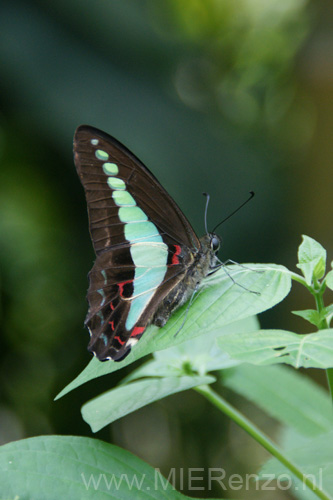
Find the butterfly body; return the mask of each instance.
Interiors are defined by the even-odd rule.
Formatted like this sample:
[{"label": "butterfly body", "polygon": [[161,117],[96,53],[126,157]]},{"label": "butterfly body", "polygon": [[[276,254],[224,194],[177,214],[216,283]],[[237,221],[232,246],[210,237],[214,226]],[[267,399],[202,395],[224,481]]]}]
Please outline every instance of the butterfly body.
[{"label": "butterfly body", "polygon": [[218,238],[217,236],[209,234],[200,239],[201,248],[194,257],[193,262],[184,275],[184,276],[170,292],[161,303],[153,317],[152,323],[157,326],[163,327],[173,312],[184,304],[192,295],[195,292],[202,280],[216,269],[220,267],[216,256],[216,252],[212,249],[211,244],[212,238]]},{"label": "butterfly body", "polygon": [[153,175],[130,151],[109,135],[92,127],[82,126],[76,130],[74,141],[74,154],[75,164],[86,194],[90,232],[97,260],[89,274],[90,285],[88,291],[89,310],[85,322],[91,336],[88,349],[101,360],[113,359],[118,362],[125,357],[142,336],[148,325],[164,326],[171,314],[189,299],[204,277],[218,269],[220,265],[216,256],[220,241],[214,233],[207,234],[199,240],[183,213]]}]

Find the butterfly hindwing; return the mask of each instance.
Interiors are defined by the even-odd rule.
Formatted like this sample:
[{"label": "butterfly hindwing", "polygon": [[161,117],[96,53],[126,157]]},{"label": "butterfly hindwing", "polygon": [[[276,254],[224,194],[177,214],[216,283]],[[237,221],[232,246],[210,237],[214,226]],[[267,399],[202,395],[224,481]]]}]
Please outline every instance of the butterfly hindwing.
[{"label": "butterfly hindwing", "polygon": [[[97,258],[94,266],[89,274],[90,284],[88,292],[88,299],[90,307],[86,320],[86,325],[91,333],[90,350],[98,355],[99,359],[109,359],[120,360],[141,337],[151,320],[152,314],[166,295],[178,284],[183,274],[183,266],[176,263],[169,265],[165,278],[159,286],[154,281],[154,267],[148,267],[142,271],[150,275],[146,293],[135,293],[133,284],[134,280],[134,268],[129,266],[107,267],[111,264],[105,262],[111,257],[109,251]],[[126,324],[126,320],[129,316],[131,307],[134,307],[134,314],[137,310],[138,316],[129,328]],[[147,301],[149,297],[149,307],[142,307]]]},{"label": "butterfly hindwing", "polygon": [[119,360],[126,356],[131,348],[140,338],[151,321],[159,305],[169,292],[180,283],[194,259],[193,255],[200,247],[200,243],[188,221],[173,200],[146,167],[129,151],[117,141],[103,132],[88,126],[82,126],[77,129],[74,140],[74,150],[75,164],[86,194],[90,232],[97,259],[89,275],[90,285],[88,292],[89,309],[86,321],[91,337],[89,348],[100,360],[110,359]]}]

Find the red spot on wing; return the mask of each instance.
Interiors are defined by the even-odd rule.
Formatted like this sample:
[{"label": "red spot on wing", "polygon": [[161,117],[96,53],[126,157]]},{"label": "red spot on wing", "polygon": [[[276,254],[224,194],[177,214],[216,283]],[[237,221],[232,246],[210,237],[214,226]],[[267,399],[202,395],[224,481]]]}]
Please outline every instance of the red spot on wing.
[{"label": "red spot on wing", "polygon": [[114,330],[114,321],[109,321],[110,326],[111,324],[111,329]]},{"label": "red spot on wing", "polygon": [[114,311],[115,307],[112,302],[110,302],[110,307],[112,311],[113,309]]},{"label": "red spot on wing", "polygon": [[131,334],[131,337],[135,337],[143,333],[145,329],[145,327],[134,327],[134,328]]},{"label": "red spot on wing", "polygon": [[126,341],[127,340],[122,341],[119,336],[115,336],[114,339],[118,341],[121,345],[124,345]]},{"label": "red spot on wing", "polygon": [[172,255],[172,260],[171,264],[174,265],[176,265],[180,263],[179,260],[178,255],[180,255],[181,251],[181,247],[178,245],[174,245],[175,249],[175,252],[173,256]]},{"label": "red spot on wing", "polygon": [[120,296],[123,297],[124,287],[126,284],[134,282],[132,281],[134,280],[129,280],[127,281],[126,281],[119,283],[118,284]]}]

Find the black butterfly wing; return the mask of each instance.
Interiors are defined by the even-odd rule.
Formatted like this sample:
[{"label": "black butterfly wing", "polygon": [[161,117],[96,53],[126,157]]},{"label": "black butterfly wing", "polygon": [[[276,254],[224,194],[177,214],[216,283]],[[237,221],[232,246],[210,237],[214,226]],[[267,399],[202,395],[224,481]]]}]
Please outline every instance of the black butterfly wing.
[{"label": "black butterfly wing", "polygon": [[[135,266],[130,261],[126,262],[130,254],[129,246],[124,245],[104,253],[97,258],[93,267],[89,274],[90,285],[88,291],[87,297],[89,304],[89,310],[85,322],[92,338],[87,348],[98,357],[101,361],[109,359],[120,361],[128,354],[132,346],[140,339],[147,327],[151,323],[152,317],[158,306],[169,291],[175,287],[184,276],[186,268],[185,259],[170,247],[168,268],[162,282],[158,284],[154,282],[150,285],[148,290],[140,295],[134,293],[133,286],[135,275]],[[145,306],[134,324],[130,329],[126,324],[132,304],[139,299],[145,299]],[[193,257],[185,251],[186,261],[189,266],[193,260]],[[145,268],[146,272],[154,271],[153,266],[149,265]]]},{"label": "black butterfly wing", "polygon": [[[85,189],[88,208],[90,231],[96,255],[117,244],[123,242],[123,233],[121,227],[116,231],[118,207],[116,207],[110,195],[110,189],[106,183],[106,176],[101,168],[101,162],[96,161],[96,150],[106,151],[109,156],[109,161],[115,161],[119,168],[118,178],[122,179],[140,207],[162,232],[169,236],[171,240],[187,247],[199,249],[200,243],[191,225],[181,210],[155,177],[139,159],[117,140],[105,133],[92,127],[83,125],[76,130],[74,141],[74,160],[81,181]],[[97,140],[98,144],[92,146],[91,140]]]},{"label": "black butterfly wing", "polygon": [[90,285],[88,292],[89,309],[86,322],[91,335],[91,340],[88,348],[101,360],[108,359],[120,360],[127,355],[132,345],[136,343],[144,332],[158,306],[170,290],[180,282],[189,266],[193,263],[195,254],[200,248],[200,243],[190,224],[179,208],[153,175],[129,150],[109,135],[92,127],[82,126],[76,130],[74,141],[74,159],[79,176],[84,187],[87,201],[90,232],[97,259],[89,275]]}]

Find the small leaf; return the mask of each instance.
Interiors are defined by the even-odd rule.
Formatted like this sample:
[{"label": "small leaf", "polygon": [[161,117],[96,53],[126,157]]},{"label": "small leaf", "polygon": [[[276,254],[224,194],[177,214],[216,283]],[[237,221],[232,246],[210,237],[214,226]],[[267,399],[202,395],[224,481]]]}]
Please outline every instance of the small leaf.
[{"label": "small leaf", "polygon": [[298,254],[298,258],[299,262],[296,266],[301,269],[308,285],[311,286],[314,279],[319,279],[323,277],[325,272],[326,262],[326,250],[315,240],[303,234],[303,241],[299,247]]},{"label": "small leaf", "polygon": [[251,334],[234,334],[231,336],[223,336],[217,340],[218,345],[224,350],[233,358],[246,362],[261,365],[284,363],[289,364],[297,368],[303,367],[308,368],[328,368],[333,367],[333,329],[326,329],[315,333],[302,335],[287,331],[281,330],[260,330]]},{"label": "small leaf", "polygon": [[333,270],[332,270],[328,272],[324,280],[327,286],[330,290],[333,290]]},{"label": "small leaf", "polygon": [[324,312],[322,310],[320,313],[316,310],[312,309],[306,309],[308,310],[294,311],[290,311],[294,314],[303,318],[312,324],[318,327],[320,327],[319,326],[321,322],[325,317],[322,313]]},{"label": "small leaf", "polygon": [[175,393],[183,391],[199,385],[214,383],[215,378],[211,376],[182,376],[179,377],[151,378],[134,382],[127,385],[122,385],[103,394],[89,401],[83,405],[81,410],[83,419],[89,424],[93,432],[96,432],[108,424],[153,402]]},{"label": "small leaf", "polygon": [[185,500],[189,498],[174,490],[172,484],[162,477],[159,472],[129,452],[118,447],[98,440],[84,437],[64,436],[43,436],[14,442],[0,447],[0,470],[1,500],[12,499],[55,500],[63,499],[78,500],[120,500],[134,498],[140,500],[163,500],[167,498],[173,500]]},{"label": "small leaf", "polygon": [[333,313],[333,305],[330,305],[324,308],[319,312],[316,310],[311,309],[300,311],[292,311],[292,313],[301,317],[313,324],[319,328],[323,320],[329,318]]},{"label": "small leaf", "polygon": [[323,310],[321,312],[323,319],[327,318],[333,314],[333,304],[332,304],[328,306],[323,308]]},{"label": "small leaf", "polygon": [[[187,303],[172,316],[164,327],[160,329],[154,326],[149,327],[140,341],[126,358],[120,362],[108,362],[102,363],[94,358],[80,374],[58,394],[57,399],[83,384],[97,377],[116,371],[153,352],[162,350],[177,345],[201,335],[205,335],[212,331],[217,332],[226,325],[230,324],[237,320],[253,316],[272,307],[278,303],[289,293],[291,286],[291,273],[286,267],[272,264],[246,264],[245,267],[238,265],[226,266],[204,282],[189,311],[183,329],[179,330],[186,314]],[[233,277],[234,283],[226,273],[226,270]]]}]

